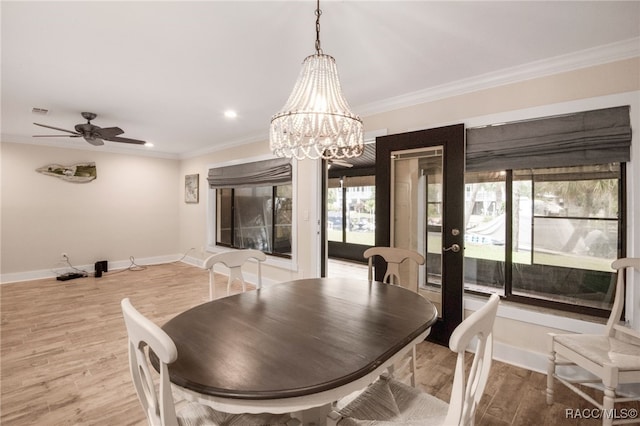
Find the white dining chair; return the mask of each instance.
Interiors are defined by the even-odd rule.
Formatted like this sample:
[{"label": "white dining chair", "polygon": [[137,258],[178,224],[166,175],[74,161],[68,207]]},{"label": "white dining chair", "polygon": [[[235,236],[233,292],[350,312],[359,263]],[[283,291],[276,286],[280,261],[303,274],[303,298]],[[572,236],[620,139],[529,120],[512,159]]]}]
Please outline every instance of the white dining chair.
[{"label": "white dining chair", "polygon": [[[550,351],[547,375],[547,403],[552,405],[554,398],[554,381],[558,381],[598,408],[603,411],[602,425],[622,424],[632,422],[637,424],[637,419],[614,419],[612,414],[615,403],[634,401],[640,401],[640,396],[627,397],[618,395],[617,391],[618,385],[630,383],[640,383],[640,333],[620,323],[625,303],[625,274],[634,270],[640,272],[640,258],[622,258],[614,261],[611,266],[617,271],[616,287],[614,299],[610,315],[603,333],[599,334],[560,334],[550,333]],[[557,366],[565,366],[578,367],[583,371],[590,373],[592,377],[572,379],[558,374]],[[602,403],[596,400],[576,385],[581,384],[598,384],[604,387],[604,393]]]},{"label": "white dining chair", "polygon": [[[328,424],[343,426],[395,425],[399,426],[422,425],[437,426],[473,425],[476,409],[486,386],[492,362],[493,345],[492,340],[494,323],[499,303],[499,296],[495,294],[489,298],[488,302],[458,325],[450,337],[449,346],[452,351],[457,353],[457,358],[453,384],[449,404],[429,394],[384,375],[342,408],[332,410],[328,417]],[[465,352],[475,337],[477,343],[472,363],[467,373],[465,358]]]},{"label": "white dining chair", "polygon": [[[417,278],[414,283],[409,284],[408,279],[401,280],[399,265],[408,260],[413,262],[417,265],[421,265],[425,263],[424,257],[419,253],[415,251],[406,249],[391,247],[371,247],[363,253],[365,259],[368,259],[368,277],[369,281],[373,281],[373,261],[376,255],[383,258],[387,264],[387,267],[383,278],[383,282],[402,286],[418,293],[419,285]],[[416,351],[414,346],[410,354],[397,364],[389,368],[389,373],[396,378],[402,377],[401,380],[415,386],[416,366]]]},{"label": "white dining chair", "polygon": [[[177,348],[171,338],[159,327],[139,312],[131,303],[129,297],[120,301],[128,336],[129,360],[130,373],[138,396],[150,426],[243,425],[244,426],[283,425],[289,426],[298,424],[297,419],[292,419],[289,415],[259,414],[255,415],[245,414],[234,415],[217,411],[210,407],[198,403],[188,402],[181,409],[177,410],[174,400],[169,376],[168,365],[175,361],[178,356]],[[156,385],[148,357],[149,348],[155,353],[159,361],[159,383]]]},{"label": "white dining chair", "polygon": [[256,286],[259,290],[262,286],[261,263],[266,261],[266,255],[262,251],[251,249],[244,249],[219,253],[212,255],[205,260],[203,264],[204,269],[209,269],[209,297],[211,301],[216,297],[215,292],[215,281],[214,266],[217,264],[223,264],[228,268],[227,295],[230,293],[231,284],[237,280],[241,282],[243,292],[246,291],[246,284],[242,272],[242,268],[245,263],[251,260],[256,261],[257,265],[257,282]]},{"label": "white dining chair", "polygon": [[[383,278],[383,282],[399,285],[409,288],[409,283],[405,281],[401,280],[399,268],[400,264],[407,260],[411,260],[418,265],[423,265],[425,261],[424,257],[419,253],[412,250],[393,247],[371,247],[363,252],[364,259],[368,259],[368,279],[373,281],[373,261],[376,255],[383,258],[388,265]],[[417,281],[414,289],[411,283],[411,290],[418,291]]]}]

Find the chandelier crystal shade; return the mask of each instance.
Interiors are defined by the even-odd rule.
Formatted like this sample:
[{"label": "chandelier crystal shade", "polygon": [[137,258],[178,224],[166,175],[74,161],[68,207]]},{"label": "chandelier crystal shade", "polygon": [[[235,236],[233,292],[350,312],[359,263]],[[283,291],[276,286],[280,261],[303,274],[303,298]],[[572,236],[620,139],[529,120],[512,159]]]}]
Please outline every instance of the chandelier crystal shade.
[{"label": "chandelier crystal shade", "polygon": [[340,159],[357,157],[363,153],[364,134],[362,120],[352,112],[342,93],[335,61],[333,57],[322,53],[319,40],[319,19],[320,13],[318,1],[316,28],[316,54],[308,56],[303,62],[303,66],[293,90],[282,110],[272,117],[270,129],[270,147],[275,156],[300,159],[307,158]]}]

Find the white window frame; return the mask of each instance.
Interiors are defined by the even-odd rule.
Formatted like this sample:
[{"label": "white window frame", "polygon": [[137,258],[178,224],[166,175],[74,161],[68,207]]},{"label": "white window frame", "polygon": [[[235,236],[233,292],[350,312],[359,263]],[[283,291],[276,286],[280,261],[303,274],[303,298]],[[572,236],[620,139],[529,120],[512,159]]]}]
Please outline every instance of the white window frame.
[{"label": "white window frame", "polygon": [[[292,203],[291,258],[289,259],[276,256],[267,255],[266,265],[273,266],[281,269],[297,271],[297,204],[296,200],[297,196],[297,161],[292,161],[292,197],[294,198]],[[206,223],[207,231],[207,235],[206,252],[211,254],[234,250],[238,249],[222,246],[216,244],[217,226],[217,217],[216,190],[207,185]],[[207,170],[214,168],[250,163],[272,159],[274,158],[270,155],[257,156],[224,162],[208,164]]]}]

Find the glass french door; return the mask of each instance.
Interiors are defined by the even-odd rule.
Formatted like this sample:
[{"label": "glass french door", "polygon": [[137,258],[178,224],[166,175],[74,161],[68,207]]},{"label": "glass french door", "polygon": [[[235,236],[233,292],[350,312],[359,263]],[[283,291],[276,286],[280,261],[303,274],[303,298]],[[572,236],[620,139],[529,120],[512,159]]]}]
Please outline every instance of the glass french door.
[{"label": "glass french door", "polygon": [[[434,303],[438,310],[440,320],[433,326],[429,339],[447,345],[451,333],[462,320],[464,214],[464,125],[446,127],[380,137],[376,141],[376,204],[378,208],[376,218],[376,245],[404,248],[417,251],[425,257],[426,263],[417,270],[407,265],[406,273],[418,274],[410,279],[418,281],[420,293]],[[376,264],[376,279],[381,280],[385,267],[382,260],[378,260],[380,265]]]}]

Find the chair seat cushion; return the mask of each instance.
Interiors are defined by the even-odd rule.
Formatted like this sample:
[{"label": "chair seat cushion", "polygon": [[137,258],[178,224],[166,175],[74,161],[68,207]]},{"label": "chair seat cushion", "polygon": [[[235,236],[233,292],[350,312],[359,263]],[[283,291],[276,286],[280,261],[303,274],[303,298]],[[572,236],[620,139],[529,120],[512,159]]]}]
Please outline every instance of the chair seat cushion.
[{"label": "chair seat cushion", "polygon": [[614,364],[622,371],[629,370],[636,370],[640,369],[640,346],[629,343],[604,335],[572,334],[554,335],[554,341],[574,351],[591,360],[599,365]]},{"label": "chair seat cushion", "polygon": [[196,403],[189,403],[177,413],[178,422],[179,426],[272,426],[284,426],[292,418],[287,414],[280,415],[267,413],[261,414],[230,414],[217,411],[210,407]]},{"label": "chair seat cushion", "polygon": [[437,425],[443,423],[448,411],[449,404],[433,396],[393,379],[382,377],[371,385],[349,404],[338,411],[343,418],[339,423],[340,426],[393,425]]}]

